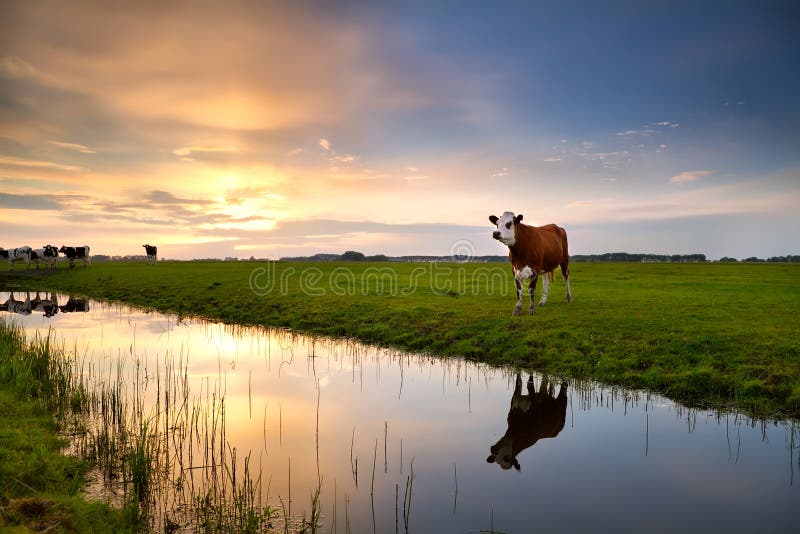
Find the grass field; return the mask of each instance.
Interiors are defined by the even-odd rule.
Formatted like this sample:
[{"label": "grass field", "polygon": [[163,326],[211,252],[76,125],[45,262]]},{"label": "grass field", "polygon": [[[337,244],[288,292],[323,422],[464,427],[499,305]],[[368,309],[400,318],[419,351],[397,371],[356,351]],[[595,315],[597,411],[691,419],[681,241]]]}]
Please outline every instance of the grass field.
[{"label": "grass field", "polygon": [[[735,405],[747,412],[771,416],[800,416],[800,337],[797,326],[800,309],[800,266],[784,264],[572,264],[572,304],[564,303],[564,284],[560,277],[552,285],[548,304],[538,308],[536,316],[510,316],[516,300],[509,266],[502,264],[292,263],[230,263],[160,262],[156,267],[140,263],[97,263],[88,268],[59,266],[57,272],[23,274],[19,264],[15,275],[0,271],[0,283],[71,292],[153,308],[238,323],[289,327],[306,333],[341,336],[445,356],[455,355],[497,364],[509,364],[564,376],[590,377],[609,383],[662,392],[686,403]],[[522,312],[528,311],[525,295]]]}]

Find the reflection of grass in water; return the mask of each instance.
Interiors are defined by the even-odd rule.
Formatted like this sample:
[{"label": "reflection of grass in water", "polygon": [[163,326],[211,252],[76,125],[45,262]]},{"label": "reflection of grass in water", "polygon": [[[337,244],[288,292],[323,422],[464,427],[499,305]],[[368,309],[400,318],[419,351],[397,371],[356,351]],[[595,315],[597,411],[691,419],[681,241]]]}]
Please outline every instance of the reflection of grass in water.
[{"label": "reflection of grass in water", "polygon": [[65,425],[73,414],[79,415],[86,406],[85,392],[73,373],[73,364],[60,349],[52,345],[50,335],[34,337],[26,342],[24,331],[18,326],[0,321],[0,526],[21,531],[63,529],[73,531],[127,531],[134,525],[127,521],[123,512],[111,510],[100,502],[88,502],[80,496],[90,466],[87,462],[60,454],[65,440],[57,435],[58,428],[52,414]]},{"label": "reflection of grass in water", "polygon": [[[186,362],[165,357],[165,374],[157,373],[157,403],[150,414],[145,410],[143,369],[137,360],[133,378],[126,376],[122,359],[118,360],[103,374],[97,369],[79,369],[77,359],[51,346],[49,335],[26,344],[21,329],[0,323],[0,401],[6,396],[6,388],[43,403],[64,422],[70,422],[77,437],[71,448],[78,456],[100,466],[105,486],[124,493],[124,509],[119,519],[130,525],[151,525],[156,531],[171,531],[183,525],[195,525],[195,529],[236,532],[261,532],[268,529],[275,510],[261,504],[257,489],[261,487],[261,473],[251,474],[250,455],[245,458],[241,473],[236,450],[225,441],[225,417],[224,398],[218,385],[210,406],[193,402],[189,399]],[[40,485],[35,475],[43,469],[35,469],[26,474],[8,473],[30,492],[38,492],[35,487]],[[76,494],[86,468],[76,465],[77,476],[62,474],[62,479],[72,481],[65,489],[68,495]],[[319,494],[312,503],[312,519],[319,520]],[[1,485],[2,494],[14,497],[16,493]],[[202,465],[195,465],[197,450],[202,450]],[[36,455],[25,454],[29,463]],[[65,459],[48,463],[70,463]]]}]

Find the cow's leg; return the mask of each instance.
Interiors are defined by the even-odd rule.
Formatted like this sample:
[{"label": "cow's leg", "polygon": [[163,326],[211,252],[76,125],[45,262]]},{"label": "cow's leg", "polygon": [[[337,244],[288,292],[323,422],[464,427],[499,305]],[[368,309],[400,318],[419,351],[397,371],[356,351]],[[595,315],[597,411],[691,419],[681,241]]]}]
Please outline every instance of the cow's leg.
[{"label": "cow's leg", "polygon": [[533,395],[535,392],[535,386],[533,380],[533,376],[529,374],[529,378],[527,382],[527,390],[529,395]]},{"label": "cow's leg", "polygon": [[566,298],[567,302],[571,302],[572,298],[569,281],[569,271],[568,262],[561,263],[561,271],[565,281],[566,289]]},{"label": "cow's leg", "polygon": [[541,297],[539,303],[540,307],[546,304],[549,293],[550,281],[552,273],[548,273],[544,272],[542,279],[542,288]]},{"label": "cow's leg", "polygon": [[529,289],[530,301],[529,314],[534,316],[535,312],[534,294],[538,277],[538,273],[533,273],[530,280]]},{"label": "cow's leg", "polygon": [[515,308],[511,315],[518,316],[520,313],[521,308],[522,288],[521,280],[517,277],[515,277],[515,281],[517,293],[518,300]]}]

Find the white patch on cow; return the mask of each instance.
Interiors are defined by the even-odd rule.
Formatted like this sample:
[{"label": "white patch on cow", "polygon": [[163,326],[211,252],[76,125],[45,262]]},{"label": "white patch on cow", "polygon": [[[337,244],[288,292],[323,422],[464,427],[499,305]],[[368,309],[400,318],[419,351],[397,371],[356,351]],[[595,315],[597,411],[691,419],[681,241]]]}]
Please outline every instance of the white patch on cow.
[{"label": "white patch on cow", "polygon": [[526,266],[523,269],[519,270],[515,268],[514,271],[515,278],[520,281],[526,280],[530,279],[533,275],[533,271],[530,267]]},{"label": "white patch on cow", "polygon": [[543,283],[541,297],[539,303],[540,306],[546,304],[549,293],[549,289],[550,275],[542,270],[542,285]]},{"label": "white patch on cow", "polygon": [[492,462],[497,463],[503,470],[507,470],[514,466],[513,447],[513,443],[511,438],[504,436],[497,445],[496,453],[492,454],[490,457]]},{"label": "white patch on cow", "polygon": [[510,247],[516,243],[515,234],[515,227],[514,220],[515,216],[513,212],[504,212],[504,214],[498,219],[496,232],[499,232],[495,238],[504,244]]}]

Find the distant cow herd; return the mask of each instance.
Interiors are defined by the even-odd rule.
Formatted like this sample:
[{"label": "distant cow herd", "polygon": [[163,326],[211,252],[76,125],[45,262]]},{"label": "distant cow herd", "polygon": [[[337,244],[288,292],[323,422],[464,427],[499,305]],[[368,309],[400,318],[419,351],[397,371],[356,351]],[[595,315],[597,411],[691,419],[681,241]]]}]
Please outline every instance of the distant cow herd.
[{"label": "distant cow herd", "polygon": [[[90,247],[86,245],[82,246],[67,246],[63,245],[59,248],[53,245],[45,245],[41,248],[34,249],[29,246],[24,246],[8,249],[0,247],[0,260],[7,260],[12,271],[16,262],[24,262],[27,270],[31,269],[29,264],[34,263],[38,271],[42,263],[50,270],[56,269],[58,259],[68,259],[70,268],[74,267],[77,262],[81,262],[84,268],[91,264]],[[157,260],[157,247],[149,244],[143,246],[146,252],[148,263],[156,264]]]}]

